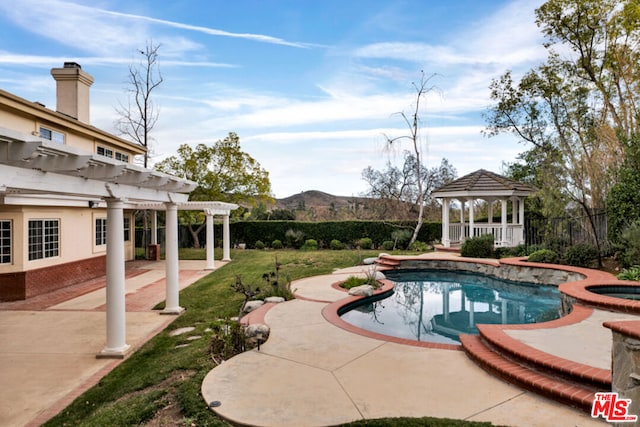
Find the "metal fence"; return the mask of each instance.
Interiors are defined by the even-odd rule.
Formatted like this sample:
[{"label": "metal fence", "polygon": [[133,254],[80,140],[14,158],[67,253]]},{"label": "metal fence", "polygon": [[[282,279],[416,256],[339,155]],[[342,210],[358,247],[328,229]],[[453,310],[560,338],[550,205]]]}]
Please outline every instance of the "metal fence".
[{"label": "metal fence", "polygon": [[581,243],[588,243],[600,248],[602,254],[611,246],[608,238],[607,217],[606,213],[604,209],[593,210],[592,215],[577,215],[554,218],[525,218],[525,241],[527,246],[535,246],[542,245],[549,246],[556,249],[563,249]]}]

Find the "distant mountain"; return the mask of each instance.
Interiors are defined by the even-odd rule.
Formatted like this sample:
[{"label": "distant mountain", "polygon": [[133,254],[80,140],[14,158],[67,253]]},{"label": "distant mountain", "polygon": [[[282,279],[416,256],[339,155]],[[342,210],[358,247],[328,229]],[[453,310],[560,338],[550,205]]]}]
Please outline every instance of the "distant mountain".
[{"label": "distant mountain", "polygon": [[370,203],[371,199],[360,197],[354,197],[336,196],[320,191],[312,190],[303,192],[281,199],[276,199],[275,208],[291,210],[302,210],[311,208],[320,209],[324,208],[328,209],[333,208],[337,209],[344,208],[348,208],[356,203]]},{"label": "distant mountain", "polygon": [[404,203],[354,196],[337,196],[315,190],[302,192],[282,199],[277,199],[272,209],[282,209],[294,212],[297,220],[307,220],[311,221],[326,220],[350,220],[354,219],[375,220],[415,220],[418,211]]}]

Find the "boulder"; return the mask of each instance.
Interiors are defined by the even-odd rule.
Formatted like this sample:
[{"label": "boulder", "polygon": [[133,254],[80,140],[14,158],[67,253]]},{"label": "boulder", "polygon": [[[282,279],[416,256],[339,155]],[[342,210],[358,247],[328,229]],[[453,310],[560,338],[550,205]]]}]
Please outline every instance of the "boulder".
[{"label": "boulder", "polygon": [[244,313],[249,313],[255,310],[264,304],[264,302],[260,300],[252,300],[254,301],[249,301],[244,305],[243,310]]},{"label": "boulder", "polygon": [[248,344],[253,346],[257,345],[258,346],[263,343],[268,339],[270,333],[270,329],[267,325],[261,324],[252,324],[245,327],[245,336]]},{"label": "boulder", "polygon": [[374,288],[370,285],[360,285],[362,286],[357,286],[350,289],[348,293],[349,295],[354,296],[363,296],[367,297],[372,296],[374,292]]},{"label": "boulder", "polygon": [[281,303],[285,301],[284,297],[272,296],[270,297],[265,298],[265,303]]}]

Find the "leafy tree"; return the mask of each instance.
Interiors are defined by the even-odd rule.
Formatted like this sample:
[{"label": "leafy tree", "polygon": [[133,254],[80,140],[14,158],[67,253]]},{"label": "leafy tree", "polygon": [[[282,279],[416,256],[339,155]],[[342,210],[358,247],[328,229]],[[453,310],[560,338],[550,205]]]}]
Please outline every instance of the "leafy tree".
[{"label": "leafy tree", "polygon": [[[615,182],[615,172],[625,154],[625,142],[638,132],[638,102],[640,94],[640,70],[637,65],[640,58],[640,7],[637,0],[549,0],[536,10],[536,22],[546,37],[545,46],[550,52],[546,63],[529,71],[516,83],[510,70],[490,84],[491,96],[496,103],[486,115],[488,136],[506,132],[512,133],[531,148],[520,159],[531,163],[525,168],[537,179],[539,188],[557,188],[561,191],[549,191],[546,195],[543,207],[548,213],[567,205],[567,199],[579,206],[589,218],[593,209],[605,207],[606,196]],[[591,223],[592,235],[597,235]]]},{"label": "leafy tree", "polygon": [[[239,137],[231,131],[224,139],[216,141],[213,145],[199,144],[194,148],[186,144],[180,146],[176,155],[169,157],[154,166],[157,170],[197,182],[199,186],[190,194],[189,201],[219,201],[251,206],[255,206],[260,202],[272,202],[271,187],[267,171],[262,168],[259,163],[248,154],[242,151]],[[199,248],[199,241],[197,236],[204,226],[203,212],[180,212],[180,221],[187,225],[194,239],[194,246]],[[200,227],[194,228],[195,223],[199,223]]]}]

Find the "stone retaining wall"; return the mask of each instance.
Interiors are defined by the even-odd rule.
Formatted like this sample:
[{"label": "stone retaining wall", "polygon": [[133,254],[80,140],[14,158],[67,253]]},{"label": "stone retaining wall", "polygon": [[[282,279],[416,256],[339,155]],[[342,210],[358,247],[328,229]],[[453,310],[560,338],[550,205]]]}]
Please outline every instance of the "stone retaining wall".
[{"label": "stone retaining wall", "polygon": [[411,259],[409,260],[402,260],[400,264],[396,269],[420,269],[453,270],[483,274],[506,280],[516,281],[557,286],[562,283],[582,280],[586,277],[579,273],[563,270],[517,264],[513,263],[505,264],[498,261],[464,260],[418,259]]}]

